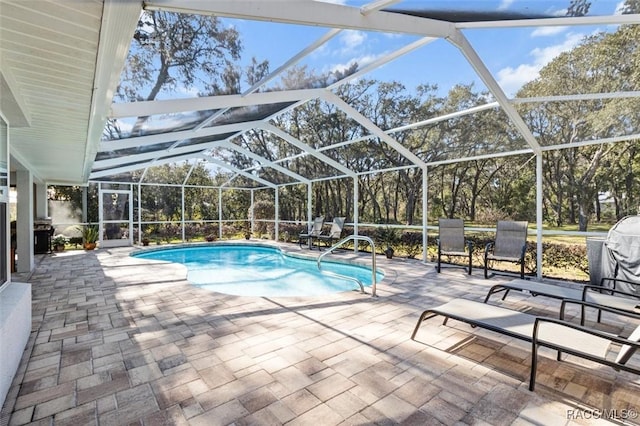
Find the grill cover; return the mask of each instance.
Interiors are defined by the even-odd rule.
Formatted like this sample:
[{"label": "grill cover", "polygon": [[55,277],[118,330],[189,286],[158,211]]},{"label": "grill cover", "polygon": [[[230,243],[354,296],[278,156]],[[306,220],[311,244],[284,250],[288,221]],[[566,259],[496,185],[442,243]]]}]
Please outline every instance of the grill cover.
[{"label": "grill cover", "polygon": [[[610,230],[605,241],[606,250],[603,250],[603,277],[614,277],[636,282],[640,282],[640,216],[629,216],[622,219],[613,226]],[[640,286],[632,286],[620,282],[617,286],[620,290],[640,294]]]}]

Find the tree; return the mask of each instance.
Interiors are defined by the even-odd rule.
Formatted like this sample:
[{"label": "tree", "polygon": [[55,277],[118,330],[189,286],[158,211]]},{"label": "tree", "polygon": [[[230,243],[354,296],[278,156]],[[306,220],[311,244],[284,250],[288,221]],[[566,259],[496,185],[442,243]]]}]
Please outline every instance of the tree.
[{"label": "tree", "polygon": [[[570,93],[625,91],[637,85],[637,70],[628,64],[638,58],[638,38],[629,37],[629,31],[638,36],[638,29],[622,28],[614,34],[600,33],[589,37],[571,51],[563,53],[542,69],[539,78],[525,86],[518,95],[522,97]],[[630,128],[636,128],[640,115],[630,106],[638,101],[626,99],[615,99],[546,103],[526,107],[525,119],[539,136],[542,145],[557,145],[577,143],[591,139],[606,138],[627,133]],[[601,144],[563,149],[557,154],[548,154],[546,158],[555,157],[550,163],[554,167],[545,171],[545,180],[554,185],[557,223],[563,223],[561,202],[567,201],[571,221],[575,220],[571,213],[577,210],[577,219],[580,231],[586,231],[590,216],[593,212],[601,188],[597,187],[597,172],[613,146]],[[615,46],[619,54],[611,55],[610,49]],[[545,195],[550,202],[555,202]]]},{"label": "tree", "polygon": [[[241,44],[238,31],[230,27],[225,27],[217,17],[201,15],[185,15],[162,11],[144,11],[139,21],[118,90],[116,95],[125,101],[154,100],[162,93],[171,93],[195,88],[204,95],[222,92],[237,93],[239,76],[232,62],[238,59],[241,51]],[[131,135],[137,135],[149,117],[139,117],[134,126]]]}]

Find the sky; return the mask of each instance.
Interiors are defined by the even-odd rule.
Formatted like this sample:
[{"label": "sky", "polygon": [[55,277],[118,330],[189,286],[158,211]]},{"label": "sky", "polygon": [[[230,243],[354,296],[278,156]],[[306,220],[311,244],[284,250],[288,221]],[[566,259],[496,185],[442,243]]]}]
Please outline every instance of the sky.
[{"label": "sky", "polygon": [[[576,46],[586,36],[601,31],[614,31],[614,26],[557,27],[463,30],[464,34],[507,95],[512,98],[523,84],[536,78],[541,68],[559,54]],[[436,84],[443,95],[456,84],[474,84],[475,90],[485,90],[484,84],[457,48],[448,42],[440,39],[423,46],[365,76],[385,81],[401,81],[410,92],[420,84]],[[268,59],[272,71],[327,32],[326,28],[311,27],[227,19],[227,24],[235,26],[240,32],[244,47],[243,59],[247,64],[254,55],[259,60]],[[363,66],[419,39],[413,36],[344,30],[339,35],[305,58],[301,63],[322,72],[344,68],[355,61]],[[538,13],[564,15],[570,0],[496,0],[467,0],[454,3],[462,9],[474,7],[487,10],[510,12],[532,11]],[[621,0],[593,0],[589,15],[612,14],[621,7]],[[398,7],[424,8],[425,4],[442,8],[443,1],[424,0],[400,2]],[[366,2],[351,0],[334,0],[330,2],[360,6]]]}]

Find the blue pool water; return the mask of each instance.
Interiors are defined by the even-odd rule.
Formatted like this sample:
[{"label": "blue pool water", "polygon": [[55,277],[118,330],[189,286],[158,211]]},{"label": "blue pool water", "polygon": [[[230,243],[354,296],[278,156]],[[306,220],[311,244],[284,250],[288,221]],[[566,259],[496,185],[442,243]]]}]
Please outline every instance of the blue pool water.
[{"label": "blue pool water", "polygon": [[[316,259],[302,259],[286,255],[276,248],[245,245],[212,245],[208,246],[155,250],[136,253],[135,257],[179,263],[184,264],[188,270],[187,280],[195,286],[221,293],[245,296],[312,296],[352,290],[359,290],[359,286],[353,281],[327,276],[318,271]],[[365,287],[371,286],[372,273],[370,268],[349,264],[331,262],[324,259],[322,263],[322,270],[358,278]],[[380,281],[383,276],[379,271],[375,280]]]}]

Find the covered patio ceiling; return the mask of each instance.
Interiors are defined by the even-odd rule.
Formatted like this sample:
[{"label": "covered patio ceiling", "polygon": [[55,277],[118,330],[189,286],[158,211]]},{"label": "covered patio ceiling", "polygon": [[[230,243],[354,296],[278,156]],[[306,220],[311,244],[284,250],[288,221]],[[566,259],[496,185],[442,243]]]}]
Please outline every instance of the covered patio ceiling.
[{"label": "covered patio ceiling", "polygon": [[[568,0],[515,2],[508,11],[491,1],[461,2],[455,9],[450,2],[381,0],[371,2],[347,1],[342,4],[308,0],[283,3],[279,0],[239,1],[158,0],[146,2],[56,0],[31,2],[0,0],[0,76],[2,103],[11,127],[11,153],[14,160],[32,170],[36,179],[49,184],[84,184],[89,180],[102,180],[158,165],[196,159],[253,179],[258,186],[271,187],[294,182],[307,183],[328,178],[353,177],[358,174],[325,153],[336,146],[317,149],[276,127],[271,120],[311,99],[319,99],[335,106],[362,127],[362,137],[342,142],[339,146],[369,139],[378,139],[400,154],[414,167],[424,168],[435,163],[426,163],[396,140],[393,133],[493,108],[500,108],[523,141],[523,147],[515,152],[488,152],[482,156],[510,155],[527,152],[537,154],[560,146],[542,146],[517,112],[517,103],[597,99],[640,96],[640,92],[593,93],[521,99],[509,98],[467,38],[468,31],[525,27],[612,25],[640,23],[640,14],[616,14],[613,1],[610,14],[578,16],[557,16],[548,11],[567,8]],[[322,28],[325,32],[274,68],[269,75],[240,94],[122,103],[113,103],[114,94],[139,16],[143,9],[210,15],[224,18]],[[429,44],[441,39],[455,47],[475,72],[492,96],[486,104],[393,129],[381,129],[336,94],[335,89],[417,50],[429,56]],[[364,65],[346,77],[322,87],[272,91],[268,85],[291,67],[302,62],[342,32],[349,30],[376,32],[411,37],[406,44]],[[335,172],[333,176],[304,176],[290,171],[279,164],[288,159],[268,160],[232,142],[243,133],[258,129],[274,135],[299,149],[298,157],[312,157],[329,165]],[[102,137],[107,119],[132,120],[142,116],[156,116],[155,128],[144,129],[139,134],[108,140]],[[250,169],[238,170],[216,153],[223,151],[243,155],[262,167],[270,167],[287,177],[286,181],[270,182],[255,176]],[[574,142],[572,146],[635,139],[640,135],[632,134],[608,140],[597,139]],[[445,162],[469,160],[456,158]]]}]

